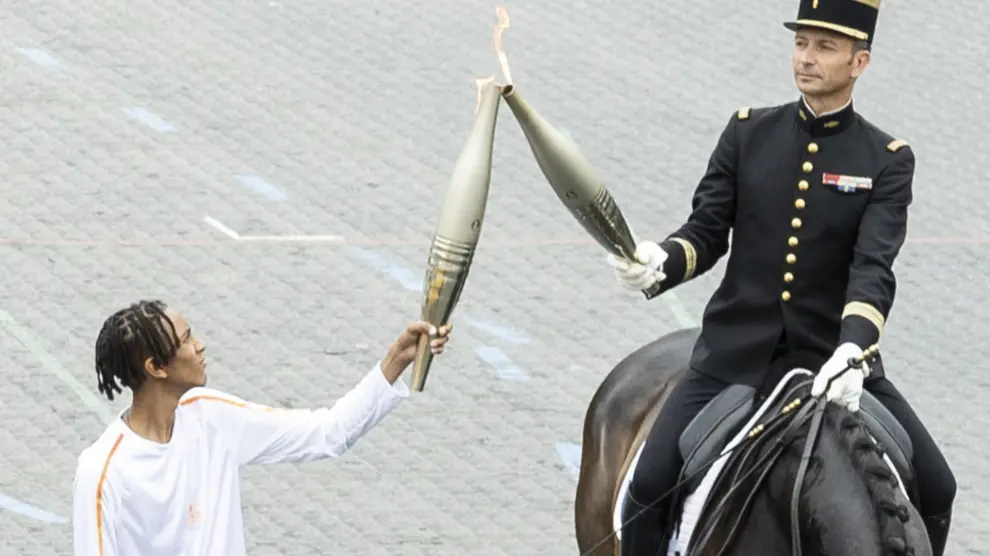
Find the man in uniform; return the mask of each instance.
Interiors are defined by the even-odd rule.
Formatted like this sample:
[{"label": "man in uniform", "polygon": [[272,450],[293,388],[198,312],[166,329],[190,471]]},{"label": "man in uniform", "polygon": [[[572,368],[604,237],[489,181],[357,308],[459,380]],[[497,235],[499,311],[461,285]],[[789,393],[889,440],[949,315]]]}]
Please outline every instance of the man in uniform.
[{"label": "man in uniform", "polygon": [[[731,383],[760,384],[770,364],[787,353],[812,353],[823,362],[811,392],[821,394],[828,380],[845,369],[847,360],[878,341],[894,299],[896,281],[891,267],[904,241],[915,163],[912,148],[866,121],[852,106],[853,86],[869,65],[880,0],[801,0],[797,20],[784,25],[795,33],[792,67],[801,99],[781,106],[738,110],[725,126],[694,195],[689,220],[661,243],[641,242],[633,264],[609,255],[608,262],[622,286],[640,291],[659,281],[665,291],[709,271],[729,249],[729,232],[733,230],[734,242],[723,280],[705,309],[701,335],[693,351],[690,370],[671,394],[648,438],[629,491],[625,520],[639,513],[623,530],[622,556],[656,555],[667,542],[671,531],[660,531],[670,509],[668,500],[646,509],[676,485],[682,462],[677,445],[680,433],[705,404]],[[936,556],[944,554],[956,484],[946,460],[916,414],[885,375],[880,359],[872,367],[852,370],[835,381],[826,397],[855,411],[864,386],[897,417],[912,438],[920,499],[914,501],[923,517]]]}]

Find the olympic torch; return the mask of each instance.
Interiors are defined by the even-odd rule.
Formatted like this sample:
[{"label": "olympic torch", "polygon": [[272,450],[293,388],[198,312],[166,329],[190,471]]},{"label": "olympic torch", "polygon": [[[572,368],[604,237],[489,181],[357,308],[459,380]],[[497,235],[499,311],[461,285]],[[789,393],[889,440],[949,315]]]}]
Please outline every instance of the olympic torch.
[{"label": "olympic torch", "polygon": [[[490,182],[495,126],[501,97],[499,87],[492,79],[478,81],[479,95],[473,127],[458,158],[444,199],[428,256],[421,310],[421,319],[437,327],[446,324],[458,302],[466,281],[480,235],[486,209]],[[411,390],[419,392],[423,391],[433,357],[430,348],[430,338],[423,336],[419,342],[413,369]]]},{"label": "olympic torch", "polygon": [[[583,155],[574,141],[554,127],[526,102],[512,83],[506,56],[501,46],[501,33],[509,26],[508,15],[503,6],[495,10],[499,20],[494,33],[493,42],[500,65],[508,83],[502,87],[502,95],[521,127],[538,164],[547,180],[559,199],[588,233],[603,247],[614,255],[632,262],[638,262],[635,257],[637,241],[633,232],[608,189],[599,179],[588,161]],[[643,292],[648,299],[658,294],[661,286],[658,282]]]}]

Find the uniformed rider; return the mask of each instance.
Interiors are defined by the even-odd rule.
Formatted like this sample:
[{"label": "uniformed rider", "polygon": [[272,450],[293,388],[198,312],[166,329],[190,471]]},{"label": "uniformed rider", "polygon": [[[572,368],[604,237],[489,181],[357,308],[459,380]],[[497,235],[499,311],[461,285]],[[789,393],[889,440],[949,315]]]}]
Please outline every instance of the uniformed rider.
[{"label": "uniformed rider", "polygon": [[[704,312],[701,334],[691,357],[691,367],[663,407],[650,434],[630,486],[624,521],[639,513],[622,531],[622,556],[665,554],[670,531],[657,531],[667,522],[669,498],[649,510],[645,509],[675,486],[683,463],[678,447],[679,435],[697,413],[730,383],[759,385],[769,364],[785,353],[812,352],[825,361],[814,382],[813,394],[823,393],[826,381],[845,369],[847,360],[878,341],[894,299],[896,282],[892,267],[905,238],[915,162],[911,147],[874,126],[852,108],[853,86],[869,65],[880,0],[801,0],[796,21],[784,25],[795,33],[792,61],[794,78],[802,96],[795,102],[767,108],[741,109],[732,115],[720,136],[693,197],[692,210],[686,223],[660,243],[640,242],[636,255],[641,264],[630,264],[609,254],[608,261],[622,286],[641,291],[659,281],[665,291],[709,271],[729,249],[730,228],[734,239],[723,279]],[[902,423],[913,443],[919,498],[914,501],[923,517],[936,556],[944,552],[957,483],[941,451],[909,404],[885,375],[879,359],[872,366],[848,372],[834,382],[826,397],[855,411],[864,386]]]}]

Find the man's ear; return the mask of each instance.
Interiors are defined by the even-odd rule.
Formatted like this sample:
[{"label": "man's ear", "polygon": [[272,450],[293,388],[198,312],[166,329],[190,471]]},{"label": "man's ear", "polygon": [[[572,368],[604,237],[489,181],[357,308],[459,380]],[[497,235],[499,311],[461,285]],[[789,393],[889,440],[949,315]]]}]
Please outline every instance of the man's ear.
[{"label": "man's ear", "polygon": [[852,72],[851,76],[854,78],[860,77],[866,70],[871,60],[871,52],[868,50],[861,50],[854,55],[852,66]]},{"label": "man's ear", "polygon": [[152,358],[149,357],[145,360],[144,365],[144,369],[147,375],[151,377],[159,379],[163,379],[167,378],[167,373],[164,368],[157,368]]}]

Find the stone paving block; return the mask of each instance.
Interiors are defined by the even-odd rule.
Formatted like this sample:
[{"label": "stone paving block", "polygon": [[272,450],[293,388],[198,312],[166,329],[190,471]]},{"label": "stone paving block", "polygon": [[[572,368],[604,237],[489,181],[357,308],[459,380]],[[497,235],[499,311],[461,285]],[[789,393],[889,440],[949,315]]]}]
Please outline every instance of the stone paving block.
[{"label": "stone paving block", "polygon": [[[471,124],[475,79],[497,70],[490,46],[495,4],[447,0],[413,5],[395,0],[344,2],[246,0],[208,3],[142,0],[0,4],[0,175],[1,308],[36,339],[33,348],[50,354],[48,365],[5,328],[0,341],[12,370],[0,395],[0,493],[67,516],[75,457],[104,427],[100,419],[50,368],[54,360],[77,382],[95,391],[92,346],[103,317],[136,298],[161,297],[180,308],[211,347],[211,385],[255,400],[294,408],[327,404],[356,382],[419,309],[418,286],[442,194]],[[562,208],[541,175],[509,108],[500,107],[491,195],[480,248],[457,318],[457,338],[435,365],[427,387],[340,460],[246,470],[245,512],[252,555],[431,555],[573,554],[573,483],[555,453],[557,443],[578,443],[585,405],[610,367],[640,344],[698,319],[725,265],[650,304],[615,285],[600,250]],[[856,105],[869,119],[912,144],[919,157],[909,243],[898,265],[900,288],[885,343],[891,374],[943,445],[961,484],[950,553],[981,554],[988,542],[987,444],[980,441],[990,415],[979,403],[988,387],[986,344],[972,339],[988,315],[982,276],[990,235],[982,186],[985,129],[986,3],[967,0],[944,7],[893,0],[884,2],[872,66],[857,90]],[[504,38],[518,91],[546,117],[573,136],[611,189],[640,236],[660,239],[687,217],[691,195],[721,128],[736,109],[796,99],[787,64],[791,37],[779,24],[794,13],[794,3],[745,0],[730,7],[717,3],[508,3],[511,25]],[[0,511],[0,554],[69,554],[71,529]],[[338,235],[349,244],[236,241],[203,222],[206,215],[243,235]],[[504,380],[478,353],[498,353],[527,375],[525,381]],[[101,406],[105,412],[123,409],[126,398]]]}]

